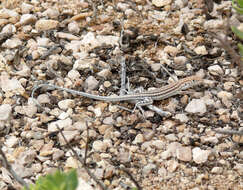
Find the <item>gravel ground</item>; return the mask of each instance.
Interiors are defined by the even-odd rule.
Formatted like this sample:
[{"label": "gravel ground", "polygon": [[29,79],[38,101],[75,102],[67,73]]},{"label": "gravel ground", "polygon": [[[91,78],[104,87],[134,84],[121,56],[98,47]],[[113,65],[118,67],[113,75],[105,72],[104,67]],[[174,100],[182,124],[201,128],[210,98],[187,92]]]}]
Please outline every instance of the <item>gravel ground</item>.
[{"label": "gravel ground", "polygon": [[[57,130],[56,125],[63,129],[64,136],[80,156],[84,156],[86,145],[88,149],[87,165],[97,178],[110,189],[128,189],[136,186],[125,170],[129,172],[143,189],[207,189],[211,190],[222,189],[243,189],[243,137],[238,134],[221,134],[214,130],[232,130],[236,133],[243,129],[242,85],[243,81],[238,67],[213,36],[222,39],[232,47],[236,47],[237,39],[227,28],[228,22],[242,28],[241,19],[232,9],[231,1],[215,0],[151,0],[115,0],[111,1],[67,0],[3,0],[0,6],[0,138],[2,149],[13,168],[27,183],[34,182],[38,177],[59,169],[67,170],[77,168],[80,184],[79,189],[98,189],[97,184],[90,178],[76,158],[72,154],[61,135]],[[120,64],[123,57],[126,61],[127,73],[132,89],[142,87],[146,89],[165,85],[173,79],[164,71],[163,66],[176,78],[180,79],[195,74],[204,78],[204,83],[190,90],[189,95],[178,95],[153,104],[159,108],[171,113],[168,117],[161,117],[156,113],[145,108],[145,119],[138,110],[133,113],[120,109],[117,105],[132,109],[133,105],[125,102],[117,103],[109,103],[85,98],[53,89],[40,89],[34,95],[42,107],[36,105],[30,95],[33,87],[39,84],[46,83],[101,95],[119,94],[121,69]],[[0,190],[20,189],[20,186],[0,163]],[[227,42],[224,37],[226,32],[227,32]]]}]

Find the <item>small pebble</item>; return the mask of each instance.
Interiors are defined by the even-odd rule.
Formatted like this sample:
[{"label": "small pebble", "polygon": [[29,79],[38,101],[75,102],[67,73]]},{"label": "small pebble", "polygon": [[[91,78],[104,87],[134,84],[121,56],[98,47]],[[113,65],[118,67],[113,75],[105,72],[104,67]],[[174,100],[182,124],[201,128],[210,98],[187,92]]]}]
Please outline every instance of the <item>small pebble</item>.
[{"label": "small pebble", "polygon": [[221,91],[217,93],[218,98],[223,99],[228,99],[229,100],[233,98],[233,94],[229,92],[225,91]]},{"label": "small pebble", "polygon": [[174,173],[175,172],[179,165],[180,164],[176,161],[174,160],[171,160],[167,161],[166,165],[167,163],[167,169],[170,173]]},{"label": "small pebble", "polygon": [[152,144],[156,149],[161,150],[164,148],[166,143],[164,141],[158,140],[154,140],[152,143]]},{"label": "small pebble", "polygon": [[12,108],[10,104],[4,104],[0,105],[0,120],[5,121],[9,119],[12,111]]},{"label": "small pebble", "polygon": [[24,2],[21,4],[21,8],[22,14],[28,14],[33,10],[34,6],[30,4]]},{"label": "small pebble", "polygon": [[65,168],[67,169],[76,168],[76,170],[79,166],[79,162],[76,158],[72,157],[71,157],[67,158],[67,159],[65,163]]},{"label": "small pebble", "polygon": [[80,40],[80,38],[72,34],[62,32],[58,32],[57,35],[58,38],[70,40]]},{"label": "small pebble", "polygon": [[198,164],[205,163],[207,161],[210,154],[210,151],[208,150],[202,150],[198,147],[197,147],[193,149],[192,148],[193,161]]},{"label": "small pebble", "polygon": [[59,120],[52,122],[48,124],[48,132],[53,132],[58,131],[57,126],[57,124],[60,129],[61,129],[65,128],[63,129],[70,127],[72,124],[72,120],[69,118],[68,118],[64,120]]},{"label": "small pebble", "polygon": [[216,76],[223,75],[224,73],[223,69],[218,65],[214,65],[209,67],[208,68],[209,73]]},{"label": "small pebble", "polygon": [[164,48],[164,52],[165,52],[171,55],[172,56],[176,56],[179,52],[179,51],[176,47],[172,46],[167,46]]},{"label": "small pebble", "polygon": [[110,81],[105,81],[103,85],[104,85],[105,88],[108,88],[112,85]]},{"label": "small pebble", "polygon": [[132,143],[132,144],[136,144],[143,143],[144,142],[144,138],[142,134],[138,134],[135,138],[133,142]]},{"label": "small pebble", "polygon": [[204,27],[206,30],[219,29],[224,27],[225,23],[223,20],[218,20],[213,19],[205,21],[204,26]]},{"label": "small pebble", "polygon": [[92,64],[93,66],[94,62],[92,59],[82,59],[84,58],[76,60],[73,66],[73,69],[78,70],[80,70],[89,69],[93,67]]},{"label": "small pebble", "polygon": [[56,9],[49,8],[41,14],[44,14],[42,15],[51,19],[57,19],[60,14],[58,10]]},{"label": "small pebble", "polygon": [[166,139],[170,141],[174,141],[178,140],[178,139],[175,134],[169,134],[165,136]]},{"label": "small pebble", "polygon": [[42,20],[38,20],[35,25],[36,30],[40,31],[44,31],[53,29],[57,28],[57,27],[59,23],[59,22],[55,20],[51,20],[41,19]]},{"label": "small pebble", "polygon": [[237,163],[234,167],[234,171],[235,169],[238,173],[239,172],[240,175],[243,175],[243,164]]},{"label": "small pebble", "polygon": [[99,83],[93,76],[89,76],[85,81],[84,86],[85,90],[88,91],[93,90],[97,88]]},{"label": "small pebble", "polygon": [[22,45],[22,41],[20,39],[16,38],[10,38],[12,39],[7,39],[6,42],[5,41],[2,45],[2,47],[10,49],[16,48]]},{"label": "small pebble", "polygon": [[67,110],[69,108],[74,108],[75,106],[75,101],[71,99],[67,99],[63,100],[59,102],[58,103],[59,108],[63,110]]},{"label": "small pebble", "polygon": [[154,164],[150,163],[148,164],[145,166],[144,166],[143,170],[143,174],[146,175],[147,175],[157,168],[158,167]]},{"label": "small pebble", "polygon": [[111,125],[114,124],[114,118],[113,120],[112,116],[108,117],[106,117],[103,121],[103,123],[107,125]]},{"label": "small pebble", "polygon": [[161,7],[171,4],[172,0],[152,0],[152,4],[156,6],[157,7]]},{"label": "small pebble", "polygon": [[50,104],[51,101],[50,100],[49,96],[46,94],[41,94],[37,97],[37,102],[38,100],[39,104]]},{"label": "small pebble", "polygon": [[9,138],[8,136],[5,142],[5,144],[9,147],[13,147],[18,144],[18,140],[19,141],[17,137],[13,136],[9,136]]},{"label": "small pebble", "polygon": [[20,23],[19,24],[23,26],[23,25],[27,25],[35,23],[37,19],[36,16],[35,16],[32,14],[25,14],[21,16]]},{"label": "small pebble", "polygon": [[93,142],[93,150],[96,151],[101,152],[105,152],[107,149],[108,148],[107,143],[104,142],[99,140],[97,140]]},{"label": "small pebble", "polygon": [[37,155],[36,151],[32,149],[29,149],[21,153],[20,154],[18,158],[19,158],[19,162],[24,165],[27,164],[32,164],[30,163],[34,162],[35,159]]},{"label": "small pebble", "polygon": [[233,82],[225,82],[224,85],[224,89],[227,91],[233,90],[231,89],[234,87],[235,83]]},{"label": "small pebble", "polygon": [[80,32],[80,28],[77,22],[74,21],[68,24],[68,28],[69,32],[76,34]]},{"label": "small pebble", "polygon": [[64,151],[56,148],[53,148],[53,152],[52,157],[53,160],[57,160],[62,157],[64,156]]},{"label": "small pebble", "polygon": [[68,77],[72,80],[78,80],[80,78],[80,74],[77,70],[73,69],[68,72]]},{"label": "small pebble", "polygon": [[97,73],[97,75],[106,79],[112,75],[111,71],[109,70],[111,69],[105,69],[101,70],[101,71]]},{"label": "small pebble", "polygon": [[177,159],[181,160],[182,161],[188,162],[192,160],[192,151],[190,147],[186,147],[182,146],[176,149],[176,155]]},{"label": "small pebble", "polygon": [[221,174],[223,172],[223,168],[221,167],[213,167],[211,171],[211,173],[216,174]]},{"label": "small pebble", "polygon": [[151,64],[151,70],[155,72],[159,71],[161,68],[161,64],[159,63],[155,63]]},{"label": "small pebble", "polygon": [[176,114],[175,117],[176,120],[177,118],[180,122],[185,123],[190,119],[185,115],[187,114]]},{"label": "small pebble", "polygon": [[96,189],[91,186],[93,185],[91,185],[83,179],[81,178],[83,177],[79,177],[78,180],[78,188],[77,186],[76,190],[85,190],[83,189],[88,190],[94,190]]},{"label": "small pebble", "polygon": [[199,113],[204,114],[207,110],[206,105],[204,101],[200,99],[192,99],[192,102],[191,100],[187,106],[186,105],[185,111],[189,113]]},{"label": "small pebble", "polygon": [[196,54],[201,55],[207,55],[208,53],[205,46],[199,46],[194,49],[194,50]]},{"label": "small pebble", "polygon": [[176,56],[178,57],[174,57],[174,60],[175,64],[181,65],[185,65],[187,61],[187,58],[184,56]]},{"label": "small pebble", "polygon": [[66,141],[64,140],[60,132],[58,135],[58,138],[61,145],[65,145],[67,140],[68,144],[70,142],[77,136],[81,135],[80,134],[78,130],[66,131],[64,129],[63,134],[66,139]]}]

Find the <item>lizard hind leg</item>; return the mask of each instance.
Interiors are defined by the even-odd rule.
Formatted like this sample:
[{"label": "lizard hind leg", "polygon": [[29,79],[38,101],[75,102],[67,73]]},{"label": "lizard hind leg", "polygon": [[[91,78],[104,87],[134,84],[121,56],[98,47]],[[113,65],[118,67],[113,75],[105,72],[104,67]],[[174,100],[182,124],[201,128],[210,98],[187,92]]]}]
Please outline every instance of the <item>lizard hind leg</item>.
[{"label": "lizard hind leg", "polygon": [[147,97],[142,100],[138,101],[137,101],[135,105],[133,110],[132,111],[133,113],[136,109],[137,107],[142,113],[144,116],[144,109],[143,111],[142,106],[152,105],[153,103],[153,99],[151,97]]}]

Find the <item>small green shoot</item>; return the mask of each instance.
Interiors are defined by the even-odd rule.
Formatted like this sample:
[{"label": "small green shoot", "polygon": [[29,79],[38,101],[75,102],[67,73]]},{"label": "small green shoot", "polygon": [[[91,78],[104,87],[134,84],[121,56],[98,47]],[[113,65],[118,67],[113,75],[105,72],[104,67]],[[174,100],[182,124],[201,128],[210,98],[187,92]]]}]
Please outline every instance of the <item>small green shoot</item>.
[{"label": "small green shoot", "polygon": [[243,0],[232,0],[232,5],[235,10],[240,14],[243,14]]},{"label": "small green shoot", "polygon": [[[74,190],[77,188],[78,184],[78,180],[76,170],[71,170],[71,171],[66,173],[59,171],[57,171],[53,174],[49,174],[44,177],[39,177],[35,184],[31,184],[29,188],[31,190]],[[26,186],[23,190],[27,190]]]},{"label": "small green shoot", "polygon": [[242,41],[243,39],[243,32],[235,27],[236,26],[232,26],[231,28],[233,32],[234,32],[236,36],[240,38]]}]

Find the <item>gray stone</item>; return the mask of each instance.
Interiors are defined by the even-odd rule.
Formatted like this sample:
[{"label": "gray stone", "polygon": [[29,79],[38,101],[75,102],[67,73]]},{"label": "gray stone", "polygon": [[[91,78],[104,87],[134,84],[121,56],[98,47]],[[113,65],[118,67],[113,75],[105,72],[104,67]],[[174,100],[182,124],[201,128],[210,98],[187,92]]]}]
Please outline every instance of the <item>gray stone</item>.
[{"label": "gray stone", "polygon": [[157,168],[158,167],[154,164],[150,163],[148,164],[145,166],[144,166],[143,170],[143,174],[146,175],[150,174],[151,172]]},{"label": "gray stone", "polygon": [[97,88],[99,83],[93,76],[89,76],[85,81],[85,85],[84,83],[85,89],[86,91],[93,90]]}]

